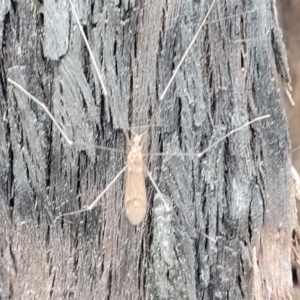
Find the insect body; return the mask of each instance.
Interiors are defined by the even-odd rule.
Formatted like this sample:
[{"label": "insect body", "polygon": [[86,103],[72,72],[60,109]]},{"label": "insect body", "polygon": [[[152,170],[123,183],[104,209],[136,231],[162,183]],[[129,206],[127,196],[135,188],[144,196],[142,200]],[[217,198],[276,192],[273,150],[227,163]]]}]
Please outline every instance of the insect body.
[{"label": "insect body", "polygon": [[147,209],[147,199],[145,183],[144,172],[144,167],[142,155],[142,135],[134,137],[132,146],[127,158],[127,174],[125,194],[125,204],[127,216],[130,221],[134,226],[142,222],[145,217]]},{"label": "insect body", "polygon": [[[95,206],[106,192],[123,173],[127,168],[127,173],[125,193],[125,203],[126,213],[129,220],[133,225],[138,225],[144,220],[147,210],[147,200],[145,182],[145,173],[148,173],[150,180],[158,193],[159,191],[151,175],[144,165],[143,160],[142,149],[148,132],[136,136],[130,141],[127,131],[121,123],[119,115],[115,109],[105,87],[94,57],[72,2],[73,1],[69,0],[71,6],[76,19],[83,38],[90,54],[92,63],[95,68],[102,87],[103,93],[115,118],[119,121],[121,129],[123,130],[130,148],[127,160],[127,164],[115,177],[98,196],[93,203],[83,209],[59,215],[56,219],[64,216],[76,214],[90,210]],[[213,0],[211,5],[205,17],[191,42],[190,43],[177,66],[174,70],[173,74],[161,95],[159,101],[150,121],[148,125],[152,125],[155,115],[160,104],[163,100],[180,67],[184,61],[186,57],[202,28],[216,0]],[[53,116],[44,104],[26,91],[26,90],[10,78],[8,78],[8,82],[24,92],[27,96],[44,109],[53,122],[55,126],[69,145],[76,144],[81,147],[86,145],[74,142],[67,136]],[[236,129],[228,133],[201,153],[171,154],[177,156],[187,156],[200,157],[206,152],[220,142],[238,130],[258,120],[269,117],[270,116],[263,116],[250,121]],[[101,146],[93,146],[96,148],[106,150],[113,150],[119,152],[124,152]],[[160,153],[159,155],[164,155]]]}]

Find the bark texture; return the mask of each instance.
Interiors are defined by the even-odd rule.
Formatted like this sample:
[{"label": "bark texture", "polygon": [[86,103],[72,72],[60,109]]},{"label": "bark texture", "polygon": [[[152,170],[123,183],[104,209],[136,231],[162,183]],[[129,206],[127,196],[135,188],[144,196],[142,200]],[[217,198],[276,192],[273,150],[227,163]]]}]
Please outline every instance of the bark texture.
[{"label": "bark texture", "polygon": [[[145,162],[164,196],[165,204],[147,179],[148,213],[145,221],[140,226],[132,226],[127,219],[123,202],[125,175],[110,188],[96,208],[90,212],[63,218],[54,224],[54,219],[61,213],[73,211],[91,203],[125,164],[126,155],[94,149],[95,144],[126,150],[126,140],[119,124],[139,133],[146,129],[137,126],[147,126],[160,96],[182,55],[209,8],[210,1],[74,1],[81,20],[119,117],[111,112],[67,1],[46,0],[42,3],[25,0],[16,1],[2,0],[0,10],[1,76],[0,87],[0,199],[1,203],[0,250],[0,298],[8,299],[288,299],[291,287],[290,250],[291,233],[295,218],[291,192],[289,144],[287,124],[275,78],[274,62],[283,81],[289,85],[288,71],[274,1],[217,1],[203,29],[156,114],[155,127],[151,127],[145,151],[149,153],[201,152],[228,132],[261,115],[271,114],[270,118],[253,124],[224,140],[201,158],[150,155],[145,157]],[[70,138],[89,147],[69,147],[43,110],[6,82],[7,76],[17,81],[49,108]]]},{"label": "bark texture", "polygon": [[[282,0],[277,1],[277,5],[279,13],[279,20],[284,34],[283,35],[284,39],[283,39],[287,49],[287,54],[289,62],[290,67],[290,71],[293,87],[293,98],[296,104],[295,106],[291,106],[287,101],[286,109],[289,122],[289,131],[291,140],[292,150],[300,146],[300,137],[299,133],[300,123],[300,86],[299,82],[300,66],[299,52],[300,42],[297,36],[300,29],[300,23],[299,19],[300,9],[300,4],[297,0],[292,0],[288,1]],[[293,157],[293,165],[300,173],[300,151],[296,151],[292,153]]]}]

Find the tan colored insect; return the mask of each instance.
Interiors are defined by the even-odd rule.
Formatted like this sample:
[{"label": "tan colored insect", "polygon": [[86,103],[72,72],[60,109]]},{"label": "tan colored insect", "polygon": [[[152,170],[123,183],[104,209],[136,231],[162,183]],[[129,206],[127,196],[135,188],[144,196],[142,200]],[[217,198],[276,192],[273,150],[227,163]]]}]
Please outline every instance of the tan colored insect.
[{"label": "tan colored insect", "polygon": [[[98,202],[107,191],[122,174],[127,169],[126,179],[125,196],[124,202],[127,216],[132,225],[139,225],[145,218],[147,211],[147,198],[145,182],[145,173],[147,173],[151,182],[158,193],[160,192],[151,175],[144,166],[142,150],[144,144],[147,136],[147,129],[142,135],[137,135],[130,141],[127,131],[124,128],[108,94],[97,65],[93,54],[81,25],[77,14],[71,0],[68,0],[71,6],[80,30],[90,55],[93,64],[95,68],[102,87],[103,93],[108,102],[113,115],[117,118],[126,137],[130,150],[127,157],[127,164],[106,187],[91,205],[80,210],[62,214],[58,216],[55,220],[61,217],[80,213],[93,209]],[[167,85],[160,97],[159,102],[149,123],[151,126],[160,103],[164,98],[169,88],[196,39],[213,7],[215,0],[213,1],[205,17],[195,35],[186,50]],[[36,103],[43,108],[68,144],[71,145],[75,144],[82,146],[84,146],[71,140],[66,134],[45,105],[28,92],[21,86],[10,78],[8,78],[8,82],[12,84],[23,92]],[[255,119],[230,132],[201,153],[195,154],[191,154],[194,156],[200,157],[209,150],[230,135],[244,127],[258,120],[269,117],[270,116],[264,116]],[[99,146],[95,146],[95,148],[107,150],[111,150],[110,148]],[[174,154],[177,156],[192,156],[189,154],[180,153],[182,154]]]},{"label": "tan colored insect", "polygon": [[145,182],[144,173],[142,150],[143,142],[142,135],[134,137],[132,146],[127,158],[127,174],[125,194],[125,205],[127,216],[130,221],[134,226],[142,222],[145,217],[147,209],[147,199]]}]

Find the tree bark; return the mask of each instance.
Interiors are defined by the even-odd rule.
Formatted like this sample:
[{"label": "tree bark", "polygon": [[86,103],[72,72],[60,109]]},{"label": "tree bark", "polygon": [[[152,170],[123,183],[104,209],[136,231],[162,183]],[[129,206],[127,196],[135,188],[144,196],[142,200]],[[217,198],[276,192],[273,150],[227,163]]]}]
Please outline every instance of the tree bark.
[{"label": "tree bark", "polygon": [[[119,118],[110,109],[67,1],[45,0],[43,4],[25,0],[14,2],[3,0],[0,7],[2,52],[1,59],[0,177],[1,221],[1,299],[22,299],[289,299],[291,285],[290,254],[291,232],[295,222],[291,183],[290,149],[286,119],[276,81],[274,63],[285,85],[290,82],[274,1],[217,1],[205,25],[156,113],[155,127],[151,127],[145,151],[150,153],[199,153],[230,131],[259,116],[271,113],[271,118],[254,123],[219,143],[201,158],[151,155],[145,157],[145,164],[153,176],[171,209],[166,206],[147,178],[148,209],[147,216],[142,225],[132,226],[126,217],[124,205],[125,175],[112,186],[93,211],[54,220],[59,214],[77,210],[91,203],[126,163],[126,155],[110,151],[96,150],[95,144],[127,151],[126,141],[120,125],[140,134],[149,124],[149,120],[173,71],[208,10],[211,1],[165,1],[157,0],[131,1],[74,1],[77,10]],[[85,147],[69,146],[43,110],[18,90],[7,84],[7,76],[15,80],[46,105],[72,140],[89,145]]]},{"label": "tree bark", "polygon": [[[295,101],[296,105],[292,106],[286,101],[286,110],[289,122],[289,131],[292,147],[294,149],[300,146],[300,137],[299,133],[300,121],[300,86],[299,81],[300,67],[299,52],[300,42],[297,36],[300,29],[300,23],[298,18],[300,11],[300,2],[293,0],[289,1],[279,0],[277,3],[278,10],[279,20],[283,33],[283,39],[287,49],[287,53],[288,59],[290,63],[290,72],[293,85],[293,98]],[[292,154],[293,161],[293,165],[300,173],[300,151],[294,151]]]}]

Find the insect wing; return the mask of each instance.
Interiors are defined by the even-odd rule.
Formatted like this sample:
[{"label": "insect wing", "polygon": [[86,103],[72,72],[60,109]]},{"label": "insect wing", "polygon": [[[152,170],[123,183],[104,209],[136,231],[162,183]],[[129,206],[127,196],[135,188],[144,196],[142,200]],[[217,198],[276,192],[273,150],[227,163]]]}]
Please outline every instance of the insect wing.
[{"label": "insect wing", "polygon": [[133,225],[137,225],[142,222],[145,217],[147,209],[147,199],[145,183],[145,179],[143,169],[135,165],[131,168],[128,168],[127,175],[125,195],[125,205],[127,216],[130,221]]}]

